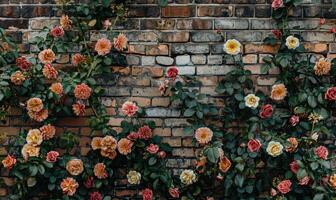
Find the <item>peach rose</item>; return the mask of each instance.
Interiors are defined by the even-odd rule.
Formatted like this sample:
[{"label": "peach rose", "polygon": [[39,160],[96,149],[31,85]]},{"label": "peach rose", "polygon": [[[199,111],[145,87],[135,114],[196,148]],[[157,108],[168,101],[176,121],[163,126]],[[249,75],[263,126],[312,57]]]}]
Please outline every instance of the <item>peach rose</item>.
[{"label": "peach rose", "polygon": [[59,153],[56,151],[50,151],[47,153],[46,160],[47,161],[52,163],[56,162],[59,156]]},{"label": "peach rose", "polygon": [[262,145],[260,141],[257,139],[251,139],[249,140],[247,146],[248,144],[248,150],[251,152],[255,152],[259,151]]},{"label": "peach rose", "polygon": [[287,139],[287,143],[288,142],[290,143],[286,145],[286,151],[290,153],[291,153],[295,152],[298,146],[298,142],[296,138],[292,137],[291,137]]},{"label": "peach rose", "polygon": [[220,160],[219,165],[219,169],[224,173],[225,173],[230,169],[231,165],[231,161],[225,156],[222,156],[224,157]]},{"label": "peach rose", "polygon": [[109,53],[110,53],[112,46],[111,41],[106,38],[102,38],[98,40],[95,46],[95,50],[98,54],[99,55],[103,56]]},{"label": "peach rose", "polygon": [[79,186],[79,185],[76,180],[70,177],[69,177],[65,179],[64,178],[60,185],[61,188],[63,193],[64,194],[68,196],[73,196],[76,192],[76,191]]},{"label": "peach rose", "polygon": [[93,150],[95,150],[100,149],[102,145],[101,146],[102,138],[100,137],[94,137],[91,142],[91,146]]},{"label": "peach rose", "polygon": [[85,104],[81,103],[82,102],[78,102],[72,105],[72,109],[75,115],[78,116],[84,116],[86,112],[85,108]]},{"label": "peach rose", "polygon": [[271,97],[272,99],[278,101],[282,100],[286,97],[287,93],[287,90],[284,84],[277,84],[272,86]]},{"label": "peach rose", "polygon": [[177,76],[179,71],[178,70],[176,67],[171,67],[167,70],[166,75],[167,77],[174,81],[175,80]]},{"label": "peach rose", "polygon": [[143,200],[152,200],[153,196],[153,193],[151,189],[147,188],[143,191]]},{"label": "peach rose", "polygon": [[328,181],[332,188],[333,187],[335,190],[336,188],[336,174],[334,174],[329,177],[329,181]]},{"label": "peach rose", "polygon": [[30,98],[27,102],[27,110],[33,112],[38,112],[42,110],[43,108],[43,103],[41,99],[39,98]]},{"label": "peach rose", "polygon": [[40,130],[42,134],[43,140],[48,140],[54,137],[54,136],[56,132],[56,128],[50,124],[49,124],[42,126],[40,129]]},{"label": "peach rose", "polygon": [[331,87],[330,89],[329,87],[325,93],[325,99],[328,100],[332,101],[336,101],[336,87]]},{"label": "peach rose", "polygon": [[41,51],[38,55],[38,57],[41,63],[42,62],[44,64],[52,63],[56,58],[56,56],[54,52],[50,49],[48,49]]},{"label": "peach rose", "polygon": [[60,23],[61,27],[65,30],[69,30],[71,27],[72,22],[69,18],[68,15],[62,15],[60,19]]},{"label": "peach rose", "polygon": [[290,180],[284,180],[282,181],[277,185],[277,189],[283,194],[285,194],[291,191],[291,186],[292,184]]},{"label": "peach rose", "polygon": [[66,169],[71,175],[76,176],[80,174],[84,171],[84,168],[82,160],[78,159],[71,159],[73,160],[69,160],[66,165]]},{"label": "peach rose", "polygon": [[277,10],[279,8],[284,6],[283,1],[284,0],[273,0],[272,4],[272,8],[275,10]]},{"label": "peach rose", "polygon": [[123,139],[120,139],[118,143],[118,147],[117,147],[120,154],[126,155],[130,153],[131,153],[133,144],[134,143],[130,140],[125,138],[121,138]]},{"label": "peach rose", "polygon": [[116,150],[117,146],[117,142],[115,138],[112,136],[105,136],[101,141],[101,149],[104,150],[113,149],[111,150]]},{"label": "peach rose", "polygon": [[145,125],[145,126],[139,128],[138,131],[139,137],[142,139],[147,140],[151,138],[152,138],[153,135],[152,130],[149,126]]},{"label": "peach rose", "polygon": [[104,164],[105,163],[97,163],[94,167],[94,175],[99,179],[104,179],[108,177],[108,172],[107,174],[106,168]]},{"label": "peach rose", "polygon": [[74,94],[77,99],[85,100],[89,98],[91,95],[92,90],[89,86],[84,83],[77,85],[76,86],[74,90]]},{"label": "peach rose", "polygon": [[30,118],[38,122],[41,122],[48,118],[48,110],[46,109],[44,109],[38,112],[34,112],[28,111],[28,114]]},{"label": "peach rose", "polygon": [[329,154],[328,149],[324,146],[320,146],[315,149],[315,154],[320,158],[324,160],[326,160]]},{"label": "peach rose", "polygon": [[126,36],[124,36],[126,35],[121,33],[116,37],[118,38],[114,38],[114,46],[116,50],[121,51],[122,51],[122,50],[127,48],[128,40]]},{"label": "peach rose", "polygon": [[173,198],[179,198],[179,192],[178,188],[170,188],[169,191],[170,196]]},{"label": "peach rose", "polygon": [[3,167],[4,166],[6,168],[10,170],[11,169],[15,166],[16,162],[16,158],[14,156],[8,155],[2,160]]},{"label": "peach rose", "polygon": [[52,28],[50,32],[50,36],[51,35],[56,38],[59,37],[63,37],[64,35],[64,30],[61,26],[57,26],[53,28]]},{"label": "peach rose", "polygon": [[45,64],[42,71],[44,76],[46,77],[44,78],[51,79],[56,79],[58,75],[58,73],[56,69],[49,63],[47,64]]},{"label": "peach rose", "polygon": [[38,147],[33,146],[29,144],[25,144],[22,149],[21,152],[22,155],[25,160],[28,160],[29,157],[38,157],[39,155],[40,148]]},{"label": "peach rose", "polygon": [[30,129],[26,137],[26,142],[31,145],[37,147],[35,146],[39,146],[42,143],[43,139],[42,135],[39,129]]},{"label": "peach rose", "polygon": [[74,66],[78,66],[80,64],[85,62],[86,61],[86,57],[78,53],[74,54],[76,55],[73,55],[72,59],[72,63]]},{"label": "peach rose", "polygon": [[314,67],[314,71],[317,76],[327,75],[330,72],[331,68],[331,62],[324,58],[320,58],[322,59],[319,59],[319,61],[317,61]]},{"label": "peach rose", "polygon": [[10,78],[12,83],[15,85],[22,85],[23,83],[26,79],[26,78],[21,71],[17,71],[13,73]]},{"label": "peach rose", "polygon": [[136,114],[139,109],[137,105],[135,103],[128,101],[126,101],[122,106],[122,110],[123,114],[128,115],[126,116],[131,117]]},{"label": "peach rose", "polygon": [[53,83],[50,87],[49,89],[54,93],[60,96],[62,96],[63,92],[63,87],[61,83]]},{"label": "peach rose", "polygon": [[103,157],[106,157],[112,160],[114,160],[117,155],[117,152],[114,150],[109,149],[107,150],[101,150],[101,152],[100,152]]},{"label": "peach rose", "polygon": [[198,142],[202,145],[209,143],[212,140],[213,134],[212,130],[206,127],[200,127],[202,128],[198,128],[195,133],[195,137]]},{"label": "peach rose", "polygon": [[151,154],[156,154],[158,152],[159,148],[159,146],[158,145],[150,144],[150,145],[146,147],[146,151],[150,153]]}]

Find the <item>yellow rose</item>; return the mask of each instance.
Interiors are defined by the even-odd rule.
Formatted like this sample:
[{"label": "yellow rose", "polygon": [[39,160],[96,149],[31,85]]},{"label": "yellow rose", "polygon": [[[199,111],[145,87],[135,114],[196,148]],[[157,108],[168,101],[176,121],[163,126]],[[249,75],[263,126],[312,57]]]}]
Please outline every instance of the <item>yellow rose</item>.
[{"label": "yellow rose", "polygon": [[35,157],[39,156],[39,154],[40,148],[38,147],[33,146],[29,144],[25,144],[22,149],[21,152],[24,159],[26,160],[30,157]]},{"label": "yellow rose", "polygon": [[266,150],[268,153],[270,155],[274,157],[276,157],[282,154],[283,152],[283,146],[278,142],[271,141],[270,143],[269,141],[269,143]]},{"label": "yellow rose", "polygon": [[35,129],[30,129],[28,133],[26,138],[26,142],[31,145],[33,146],[37,146],[41,144],[43,140],[43,137],[41,132],[39,131],[41,130]]},{"label": "yellow rose", "polygon": [[140,184],[141,178],[141,174],[139,172],[132,170],[131,169],[127,175],[128,182],[131,184],[137,185]]},{"label": "yellow rose", "polygon": [[224,50],[226,53],[231,55],[235,55],[239,54],[241,50],[241,46],[240,42],[234,39],[231,39],[227,41],[224,45]]},{"label": "yellow rose", "polygon": [[286,45],[288,49],[296,49],[300,44],[299,39],[293,36],[288,36],[286,39]]},{"label": "yellow rose", "polygon": [[245,99],[245,105],[250,108],[253,108],[254,109],[258,107],[260,98],[254,95],[254,94],[250,94],[246,96]]},{"label": "yellow rose", "polygon": [[180,175],[180,179],[182,183],[186,185],[190,185],[196,182],[197,178],[196,175],[193,170],[184,170]]}]

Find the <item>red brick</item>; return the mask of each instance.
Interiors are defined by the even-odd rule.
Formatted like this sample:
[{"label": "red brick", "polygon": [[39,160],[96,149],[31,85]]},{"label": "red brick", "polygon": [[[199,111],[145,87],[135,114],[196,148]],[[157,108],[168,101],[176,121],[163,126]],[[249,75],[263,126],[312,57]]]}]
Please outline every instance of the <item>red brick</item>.
[{"label": "red brick", "polygon": [[161,10],[161,16],[164,17],[191,17],[195,15],[195,6],[166,6],[168,7],[163,7]]}]

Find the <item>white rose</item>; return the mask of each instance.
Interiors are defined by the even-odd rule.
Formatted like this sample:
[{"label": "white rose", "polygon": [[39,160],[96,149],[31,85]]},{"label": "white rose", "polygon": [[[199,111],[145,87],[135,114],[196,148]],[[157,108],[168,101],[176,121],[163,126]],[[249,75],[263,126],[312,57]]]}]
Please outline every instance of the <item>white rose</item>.
[{"label": "white rose", "polygon": [[195,178],[197,178],[196,175],[193,170],[184,170],[180,175],[180,179],[183,184],[188,185],[195,183],[197,179]]},{"label": "white rose", "polygon": [[131,184],[137,185],[140,184],[141,178],[141,174],[139,172],[132,170],[131,169],[127,175],[128,182]]},{"label": "white rose", "polygon": [[245,105],[250,108],[254,109],[258,107],[260,98],[254,95],[254,94],[250,94],[246,96],[245,99]]}]

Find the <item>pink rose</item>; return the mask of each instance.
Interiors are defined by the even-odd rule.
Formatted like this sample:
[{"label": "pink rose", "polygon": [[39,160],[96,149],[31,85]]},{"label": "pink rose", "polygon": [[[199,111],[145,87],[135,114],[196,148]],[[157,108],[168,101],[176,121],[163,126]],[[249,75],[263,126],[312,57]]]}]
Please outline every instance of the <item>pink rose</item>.
[{"label": "pink rose", "polygon": [[325,99],[328,100],[332,101],[336,101],[336,87],[331,87],[333,88],[329,88],[325,93]]},{"label": "pink rose", "polygon": [[86,181],[84,182],[84,186],[88,189],[93,187],[93,177],[88,177]]},{"label": "pink rose", "polygon": [[330,29],[329,32],[332,33],[336,33],[336,27],[334,27]]},{"label": "pink rose", "polygon": [[289,120],[290,124],[290,125],[294,127],[295,126],[299,123],[300,119],[299,116],[293,115],[292,115]]},{"label": "pink rose", "polygon": [[258,149],[260,149],[262,145],[260,141],[257,139],[251,139],[249,140],[247,146],[248,144],[248,150],[251,152],[256,152],[260,150]]},{"label": "pink rose", "polygon": [[168,77],[173,80],[175,80],[178,74],[178,69],[175,67],[170,67],[167,71],[167,77]]},{"label": "pink rose", "polygon": [[134,103],[130,101],[126,101],[122,106],[122,108],[121,108],[123,113],[129,117],[131,117],[137,113],[139,109],[139,107]]},{"label": "pink rose", "polygon": [[161,151],[159,152],[158,153],[158,157],[162,159],[166,157],[166,152],[165,151]]},{"label": "pink rose", "polygon": [[47,154],[46,159],[48,162],[52,162],[52,163],[57,161],[58,157],[59,157],[59,153],[56,151],[49,151]]},{"label": "pink rose", "polygon": [[297,162],[298,161],[294,161],[290,163],[290,168],[293,173],[297,174],[298,171],[300,167],[299,166]]},{"label": "pink rose", "polygon": [[50,34],[54,37],[63,37],[64,35],[64,31],[62,27],[58,26],[56,27],[54,27],[50,32]]},{"label": "pink rose", "polygon": [[102,200],[102,195],[98,192],[91,192],[90,195],[90,200]]},{"label": "pink rose", "polygon": [[283,194],[285,194],[291,191],[291,186],[292,184],[290,180],[284,180],[282,181],[277,185],[277,189]]},{"label": "pink rose", "polygon": [[112,22],[111,24],[110,20],[107,19],[102,22],[103,28],[107,30],[108,29],[112,26]]},{"label": "pink rose", "polygon": [[320,25],[324,25],[326,23],[326,19],[324,18],[320,18]]},{"label": "pink rose", "polygon": [[275,37],[275,38],[280,39],[282,35],[282,32],[280,30],[276,29],[274,30],[272,30],[272,32]]},{"label": "pink rose", "polygon": [[273,197],[277,195],[277,191],[273,188],[272,187],[270,194],[272,195],[270,196],[274,196]]},{"label": "pink rose", "polygon": [[263,106],[262,105],[260,112],[260,114],[259,114],[262,119],[264,119],[272,116],[273,110],[273,108],[271,104],[267,104]]},{"label": "pink rose", "polygon": [[272,7],[274,10],[278,10],[277,9],[284,6],[283,4],[283,0],[273,0],[272,5]]},{"label": "pink rose", "polygon": [[139,138],[141,136],[139,134],[135,132],[131,132],[128,136],[127,134],[127,139],[135,141],[133,140],[135,140]]},{"label": "pink rose", "polygon": [[159,148],[159,146],[158,145],[150,144],[151,145],[147,146],[146,151],[147,151],[151,154],[156,154],[158,152]]},{"label": "pink rose", "polygon": [[148,188],[146,188],[143,192],[143,200],[152,200],[153,194],[152,190]]},{"label": "pink rose", "polygon": [[170,188],[169,191],[170,196],[174,198],[179,198],[179,192],[178,188]]},{"label": "pink rose", "polygon": [[300,180],[299,179],[299,183],[297,184],[302,185],[307,185],[309,183],[310,179],[308,176],[306,176]]},{"label": "pink rose", "polygon": [[324,160],[327,159],[329,153],[327,148],[324,146],[320,146],[315,149],[315,154],[320,158]]}]

